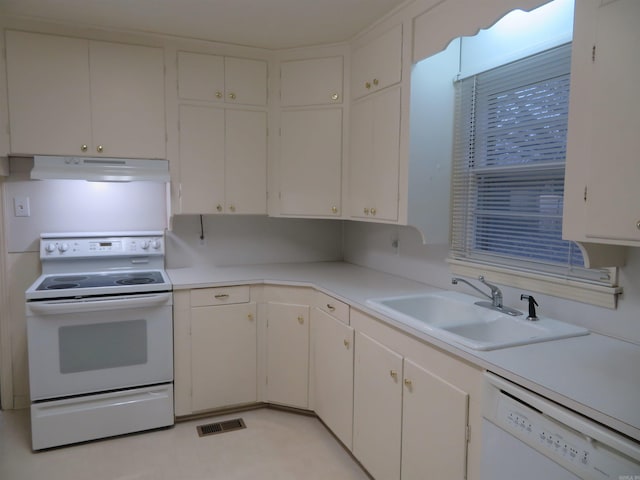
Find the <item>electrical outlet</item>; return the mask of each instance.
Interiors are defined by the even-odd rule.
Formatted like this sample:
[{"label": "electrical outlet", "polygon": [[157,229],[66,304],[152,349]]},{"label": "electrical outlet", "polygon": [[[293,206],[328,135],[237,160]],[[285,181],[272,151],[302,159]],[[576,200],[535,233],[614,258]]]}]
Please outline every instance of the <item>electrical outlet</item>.
[{"label": "electrical outlet", "polygon": [[30,206],[29,197],[14,197],[14,215],[17,217],[30,217]]}]

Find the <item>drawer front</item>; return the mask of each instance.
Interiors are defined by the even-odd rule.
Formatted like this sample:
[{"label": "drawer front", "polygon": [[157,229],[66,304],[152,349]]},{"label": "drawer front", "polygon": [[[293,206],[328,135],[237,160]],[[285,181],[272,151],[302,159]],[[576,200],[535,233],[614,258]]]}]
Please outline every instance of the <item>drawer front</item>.
[{"label": "drawer front", "polygon": [[219,287],[195,289],[191,290],[191,307],[245,303],[250,301],[250,286],[234,286],[232,287]]},{"label": "drawer front", "polygon": [[349,325],[349,305],[321,292],[317,292],[316,301],[316,307],[346,324]]}]

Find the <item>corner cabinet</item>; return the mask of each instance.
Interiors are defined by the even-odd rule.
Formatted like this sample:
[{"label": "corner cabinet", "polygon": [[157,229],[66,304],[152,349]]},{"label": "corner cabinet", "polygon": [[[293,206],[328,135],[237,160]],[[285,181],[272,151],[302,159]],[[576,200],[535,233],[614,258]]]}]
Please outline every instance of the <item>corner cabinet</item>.
[{"label": "corner cabinet", "polygon": [[286,61],[280,62],[280,136],[278,214],[284,216],[307,216],[331,218],[340,217],[342,210],[343,107],[343,56]]},{"label": "corner cabinet", "polygon": [[267,306],[267,371],[266,386],[268,402],[304,409],[308,409],[309,351],[310,328],[309,315],[309,305],[269,302]]},{"label": "corner cabinet", "polygon": [[[640,58],[636,50],[640,40],[638,25],[640,17],[640,2],[633,0],[620,0],[604,2],[594,0],[576,1],[572,67],[568,146],[566,166],[563,236],[570,240],[616,245],[640,246],[640,162],[638,158],[638,133],[640,129],[640,97],[637,93],[637,79],[640,75]],[[617,263],[604,259],[601,266],[610,266]],[[605,248],[587,244],[587,250]]]},{"label": "corner cabinet", "polygon": [[150,158],[165,158],[164,54],[161,48],[114,43],[15,31],[6,31],[6,44],[11,152],[15,154],[44,154]]}]

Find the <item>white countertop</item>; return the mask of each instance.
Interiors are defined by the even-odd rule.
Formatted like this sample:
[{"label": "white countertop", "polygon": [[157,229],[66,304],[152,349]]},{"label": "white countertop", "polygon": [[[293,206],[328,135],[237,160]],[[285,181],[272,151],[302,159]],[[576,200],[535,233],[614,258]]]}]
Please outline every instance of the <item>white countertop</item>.
[{"label": "white countertop", "polygon": [[454,343],[450,343],[409,327],[377,311],[366,303],[367,299],[441,290],[422,283],[341,262],[323,262],[221,267],[203,265],[193,268],[167,269],[168,274],[175,290],[215,286],[261,283],[313,287],[349,304],[431,344],[498,374],[633,438],[640,442],[640,346],[593,333],[585,336],[489,351],[476,351]]}]

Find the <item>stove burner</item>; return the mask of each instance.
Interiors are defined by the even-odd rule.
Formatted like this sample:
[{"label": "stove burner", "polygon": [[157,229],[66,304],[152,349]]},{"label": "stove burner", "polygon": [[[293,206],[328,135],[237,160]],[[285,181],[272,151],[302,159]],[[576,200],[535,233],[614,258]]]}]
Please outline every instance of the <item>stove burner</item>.
[{"label": "stove burner", "polygon": [[84,280],[85,280],[89,277],[85,276],[79,276],[68,275],[68,276],[53,277],[51,280],[55,282],[78,282]]},{"label": "stove burner", "polygon": [[46,288],[47,290],[76,288],[80,286],[78,283],[55,283],[57,284],[48,285]]},{"label": "stove burner", "polygon": [[144,284],[153,283],[154,279],[147,277],[132,277],[134,278],[129,278],[117,280],[118,281],[114,282],[120,285],[133,285]]}]

